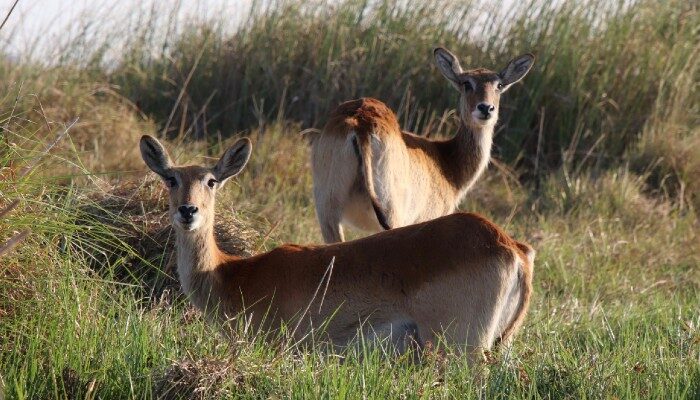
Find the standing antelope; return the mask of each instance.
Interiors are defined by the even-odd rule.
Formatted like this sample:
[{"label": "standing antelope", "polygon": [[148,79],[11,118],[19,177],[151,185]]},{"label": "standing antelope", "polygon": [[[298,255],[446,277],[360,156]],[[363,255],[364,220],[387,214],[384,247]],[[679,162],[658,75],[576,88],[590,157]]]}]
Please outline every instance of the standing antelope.
[{"label": "standing antelope", "polygon": [[176,233],[177,271],[184,291],[195,305],[209,315],[231,321],[233,317],[242,316],[251,324],[268,328],[280,327],[280,323],[298,324],[293,335],[298,341],[328,321],[324,334],[336,346],[345,346],[362,330],[369,337],[390,340],[399,352],[435,339],[437,334],[444,333],[448,342],[471,350],[488,349],[497,341],[509,341],[520,326],[528,309],[532,287],[534,250],[527,245],[514,240],[492,223],[476,214],[458,213],[420,224],[388,231],[352,242],[315,246],[284,245],[269,252],[248,258],[243,258],[224,253],[215,242],[213,225],[215,196],[228,179],[237,175],[249,159],[251,148],[249,139],[241,139],[228,149],[213,168],[198,166],[174,166],[162,145],[151,136],[144,136],[139,143],[143,158],[149,168],[161,176],[169,188],[170,217]]},{"label": "standing antelope", "polygon": [[494,127],[498,117],[500,95],[525,76],[533,64],[535,56],[526,54],[514,59],[499,73],[482,68],[464,71],[455,56],[444,48],[437,48],[434,52],[436,63],[442,73],[461,94],[459,107],[460,125],[456,135],[448,140],[432,140],[401,131],[395,114],[384,104],[376,99],[364,98],[343,103],[332,112],[323,130],[311,138],[314,192],[317,214],[326,243],[344,241],[343,224],[349,224],[361,230],[376,231],[398,227],[428,220],[454,212],[465,195],[487,167],[490,157]]}]

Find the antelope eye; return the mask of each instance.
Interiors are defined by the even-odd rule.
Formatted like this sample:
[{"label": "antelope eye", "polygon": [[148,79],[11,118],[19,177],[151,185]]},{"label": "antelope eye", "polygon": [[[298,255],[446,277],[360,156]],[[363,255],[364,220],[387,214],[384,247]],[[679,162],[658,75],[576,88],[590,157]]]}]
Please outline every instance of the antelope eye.
[{"label": "antelope eye", "polygon": [[501,84],[500,81],[497,85],[497,88],[500,90],[502,90],[504,86],[502,82]]},{"label": "antelope eye", "polygon": [[466,91],[468,91],[472,90],[472,86],[470,82],[469,81],[465,81],[463,84]]},{"label": "antelope eye", "polygon": [[218,181],[215,179],[209,179],[207,183],[207,184],[210,188],[214,188],[215,186]]},{"label": "antelope eye", "polygon": [[173,188],[177,187],[177,180],[173,177],[165,178],[166,184],[169,188]]}]

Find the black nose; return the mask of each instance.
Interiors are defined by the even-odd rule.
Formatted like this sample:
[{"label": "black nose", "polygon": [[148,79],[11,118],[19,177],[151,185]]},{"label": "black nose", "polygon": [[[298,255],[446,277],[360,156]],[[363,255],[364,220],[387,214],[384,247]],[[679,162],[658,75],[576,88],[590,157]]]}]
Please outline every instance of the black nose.
[{"label": "black nose", "polygon": [[187,220],[191,219],[193,216],[198,210],[199,209],[195,206],[191,205],[183,205],[178,208],[178,210],[182,217]]},{"label": "black nose", "polygon": [[489,118],[491,113],[495,110],[495,106],[485,103],[481,103],[477,105],[477,109],[482,113],[485,118]]}]

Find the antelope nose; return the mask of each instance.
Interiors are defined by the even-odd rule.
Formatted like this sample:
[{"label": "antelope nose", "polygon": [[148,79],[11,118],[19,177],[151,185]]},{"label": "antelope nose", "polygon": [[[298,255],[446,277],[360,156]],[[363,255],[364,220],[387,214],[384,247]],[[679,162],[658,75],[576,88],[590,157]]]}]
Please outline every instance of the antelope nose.
[{"label": "antelope nose", "polygon": [[491,113],[495,110],[495,106],[485,103],[481,103],[477,105],[477,109],[481,112],[485,119],[491,118],[490,117]]},{"label": "antelope nose", "polygon": [[198,211],[198,207],[191,205],[183,205],[178,208],[179,212],[184,219],[188,220],[192,218],[194,214]]}]

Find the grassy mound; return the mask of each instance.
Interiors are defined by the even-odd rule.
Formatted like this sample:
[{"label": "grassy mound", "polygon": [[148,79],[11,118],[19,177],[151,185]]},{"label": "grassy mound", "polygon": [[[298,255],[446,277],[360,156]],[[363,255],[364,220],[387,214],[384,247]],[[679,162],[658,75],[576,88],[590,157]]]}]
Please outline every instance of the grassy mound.
[{"label": "grassy mound", "polygon": [[[109,235],[119,242],[119,246],[104,249],[104,253],[96,254],[91,249],[85,257],[92,260],[91,264],[98,272],[105,265],[119,265],[109,270],[113,279],[134,284],[149,291],[143,294],[152,300],[158,301],[163,291],[170,288],[172,292],[179,292],[176,277],[175,235],[168,213],[168,194],[164,184],[157,178],[152,177],[140,180],[123,181],[104,190],[89,196],[85,206],[81,207],[80,216],[76,221],[77,225],[91,227],[81,232],[90,232],[90,237],[95,227],[102,227],[107,230]],[[220,207],[215,226],[215,237],[221,248],[228,253],[241,256],[250,256],[255,241],[260,237],[259,233],[240,220],[232,212],[227,212]],[[88,235],[84,240],[91,240]]]}]

